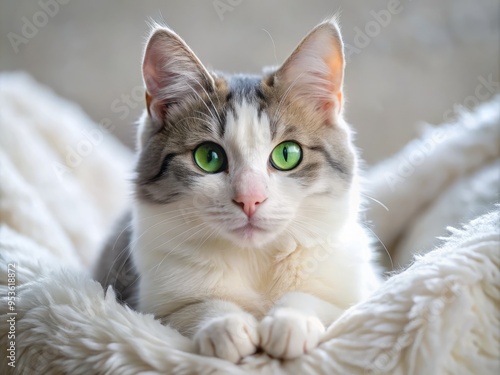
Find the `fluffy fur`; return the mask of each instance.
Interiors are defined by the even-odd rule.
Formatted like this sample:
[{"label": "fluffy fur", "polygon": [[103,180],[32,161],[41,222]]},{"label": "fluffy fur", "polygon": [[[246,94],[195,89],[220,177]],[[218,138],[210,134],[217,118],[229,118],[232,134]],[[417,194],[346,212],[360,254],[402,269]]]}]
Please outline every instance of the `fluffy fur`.
[{"label": "fluffy fur", "polygon": [[[315,347],[325,327],[333,322],[346,309],[370,294],[378,283],[368,238],[358,221],[359,195],[356,154],[352,145],[349,128],[342,118],[343,51],[339,29],[335,22],[329,21],[318,25],[298,46],[280,68],[263,76],[226,75],[208,72],[185,43],[169,29],[158,27],[153,31],[146,48],[143,66],[147,105],[138,136],[139,147],[135,199],[132,210],[130,252],[138,278],[138,309],[153,314],[195,341],[200,353],[219,357],[235,362],[261,348],[277,358],[294,358]],[[217,143],[226,151],[227,167],[219,173],[205,173],[194,163],[193,150],[205,142]],[[300,144],[303,153],[301,163],[290,171],[276,170],[270,162],[270,154],[277,145],[290,139]],[[97,272],[103,284],[121,282],[120,277],[108,278],[109,270]],[[104,257],[116,261],[123,249],[114,245]]]},{"label": "fluffy fur", "polygon": [[[22,74],[0,74],[0,98],[11,115],[0,118],[1,142],[18,138],[37,146],[25,148],[20,152],[4,143],[0,159],[1,184],[0,271],[0,349],[6,354],[8,345],[7,263],[18,263],[16,318],[16,373],[29,374],[211,374],[216,373],[245,374],[463,374],[498,374],[500,367],[498,352],[499,343],[500,261],[499,214],[490,214],[472,222],[428,255],[417,260],[414,266],[385,282],[375,295],[350,309],[330,327],[317,348],[293,361],[281,361],[262,354],[248,357],[238,365],[194,353],[192,342],[148,315],[141,314],[118,304],[111,290],[105,291],[85,273],[84,260],[95,255],[91,248],[81,247],[68,228],[66,217],[79,216],[80,236],[86,238],[96,217],[107,226],[121,208],[106,206],[103,202],[125,202],[126,190],[123,184],[129,154],[112,142],[110,134],[104,134],[103,143],[71,177],[74,184],[58,191],[58,200],[51,200],[44,180],[31,179],[36,168],[50,176],[53,163],[63,163],[61,153],[72,139],[79,139],[82,129],[97,129],[79,108],[59,98]],[[406,178],[409,189],[399,189],[393,194],[386,183],[377,184],[377,196],[389,207],[391,215],[373,215],[374,223],[384,228],[394,228],[401,233],[413,228],[396,208],[404,202],[420,201],[422,213],[428,205],[428,190],[424,191],[425,182],[437,178],[434,166],[441,162],[439,171],[454,176],[460,167],[464,175],[487,166],[490,158],[500,156],[491,154],[498,135],[498,97],[496,103],[488,103],[478,112],[459,120],[450,131],[454,141],[440,143],[420,172]],[[393,173],[394,167],[390,161],[373,170],[371,181],[384,180],[387,173]],[[108,178],[106,188],[95,189],[95,181],[91,179],[98,171]],[[7,356],[0,357],[0,373],[12,373]],[[433,205],[438,205],[446,188],[442,187],[434,195]],[[406,156],[417,148],[418,143],[412,142],[404,151]],[[439,212],[439,220],[445,212],[457,212],[454,204]],[[448,178],[449,187],[459,182],[459,178]],[[84,214],[89,210],[98,210],[98,216]],[[398,164],[401,155],[395,155],[393,162]],[[449,155],[464,155],[457,161]],[[459,126],[466,121],[475,127]],[[72,240],[62,240],[61,233]],[[484,133],[497,135],[485,138]]]}]

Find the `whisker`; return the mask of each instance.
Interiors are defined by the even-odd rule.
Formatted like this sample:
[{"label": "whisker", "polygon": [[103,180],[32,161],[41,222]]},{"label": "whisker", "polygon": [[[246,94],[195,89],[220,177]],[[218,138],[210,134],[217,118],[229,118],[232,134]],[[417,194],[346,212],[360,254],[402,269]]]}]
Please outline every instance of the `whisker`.
[{"label": "whisker", "polygon": [[[143,246],[146,247],[157,239],[166,234],[173,231],[178,228],[190,223],[194,222],[194,221],[198,220],[198,218],[194,218],[194,219],[187,221],[184,222],[169,229],[168,230],[161,233],[155,237],[151,239]],[[136,238],[138,239],[142,237],[145,233],[146,232],[142,233],[140,237]],[[153,249],[149,249],[148,252],[149,252],[155,249],[154,247]],[[149,227],[148,230],[150,229]]]},{"label": "whisker", "polygon": [[208,238],[204,241],[202,245],[209,239],[211,238],[209,237],[215,236],[213,237],[218,237],[222,231],[224,229],[221,227],[219,227],[216,233],[215,230],[210,234]]},{"label": "whisker", "polygon": [[[312,220],[320,223],[325,224],[326,219],[324,220],[320,220],[314,217],[309,216],[304,214],[305,213],[309,213],[307,214],[313,213],[317,213],[315,214],[322,213],[319,211],[307,210],[301,210],[297,212],[295,216],[298,217],[300,217],[308,220]],[[304,211],[306,212],[303,212]]]},{"label": "whisker", "polygon": [[281,118],[285,111],[284,110],[286,106],[281,113],[280,111],[282,106],[291,90],[302,76],[306,73],[304,72],[297,76],[289,87],[288,87],[283,96],[280,100],[274,116],[273,125],[276,125],[277,123]]},{"label": "whisker", "polygon": [[205,88],[202,86],[201,86],[206,95],[210,101],[211,105],[215,112],[220,123],[222,124],[222,120],[219,113],[218,113],[217,109],[214,104],[210,96],[207,92]]},{"label": "whisker", "polygon": [[[318,228],[310,224],[310,223],[298,220],[293,220],[290,225],[296,225],[307,231],[311,234],[321,237],[326,237],[326,232],[325,234],[321,233],[320,234],[317,230],[322,230]],[[313,228],[314,230],[312,230],[309,226]]]},{"label": "whisker", "polygon": [[[115,264],[122,255],[126,252],[128,253],[127,257],[124,262],[125,264],[126,260],[130,257],[130,254],[129,247],[127,247],[121,250],[119,254],[115,257],[109,269],[104,282],[104,286],[107,286],[111,275],[112,270],[113,271]],[[117,272],[117,274],[119,274],[123,266],[123,264]],[[116,284],[116,280],[117,281],[115,278],[114,284]]]},{"label": "whisker", "polygon": [[378,241],[383,247],[389,258],[391,265],[391,270],[394,270],[394,266],[391,254],[390,253],[385,245],[376,234],[372,229],[367,226],[365,226],[377,239]]},{"label": "whisker", "polygon": [[[130,252],[129,247],[130,249],[130,243],[128,248],[122,249],[119,253],[114,259],[109,269],[105,281],[106,285],[108,281],[114,266],[118,260],[127,250]],[[126,225],[120,232],[117,236],[111,248],[111,253],[113,253],[119,239],[123,234],[126,231],[134,225],[130,219],[130,224]],[[186,215],[182,214],[177,216],[166,218],[168,219],[161,220],[153,225],[153,226],[149,228],[140,236],[137,239],[141,238],[145,233],[153,227],[158,225],[167,223],[174,220],[178,217]],[[165,212],[160,214],[152,215],[142,218],[138,221],[142,221],[166,214]],[[171,211],[173,212],[177,210]]]},{"label": "whisker", "polygon": [[[194,93],[200,100],[205,106],[209,112],[211,114],[212,118],[216,118],[215,117],[213,113],[208,106],[201,96],[190,84],[186,82],[186,83]],[[220,122],[220,118],[219,116],[219,120]],[[199,86],[203,87],[202,85]],[[211,125],[213,125],[212,123]]]},{"label": "whisker", "polygon": [[196,234],[205,229],[206,223],[201,223],[192,228],[190,228],[183,232],[171,238],[158,246],[162,247],[166,245],[176,238],[183,235],[184,234],[201,226],[202,226],[202,228],[198,230],[176,246],[172,249],[166,254],[158,265],[154,266],[151,270],[156,267],[155,276],[158,271],[161,265],[166,258],[181,245],[183,244],[191,238]]},{"label": "whisker", "polygon": [[274,57],[275,59],[275,64],[278,65],[279,63],[277,57],[276,50],[276,46],[274,41],[269,31],[263,28],[261,30],[265,32],[269,37],[273,46]]},{"label": "whisker", "polygon": [[[168,224],[176,221],[179,219],[188,219],[188,218],[192,219],[192,218],[196,219],[196,216],[191,214],[189,216],[185,214],[181,214],[173,217],[169,217],[163,220],[158,221],[153,224],[144,230],[139,237],[133,239],[137,240],[144,236],[147,232],[156,227],[160,225]],[[189,220],[184,222],[187,223],[194,221],[192,220]]]},{"label": "whisker", "polygon": [[[175,124],[177,125],[183,121],[190,119],[193,119],[197,121],[203,122],[209,125],[209,126],[213,126],[214,125],[211,121],[197,117],[192,116],[186,117],[183,118]],[[211,120],[212,120],[208,115],[207,117]],[[202,113],[201,111],[200,113]]]},{"label": "whisker", "polygon": [[210,124],[212,124],[211,120],[212,122],[214,119],[204,112],[197,110],[195,110],[194,113],[197,113],[203,116],[210,121]]},{"label": "whisker", "polygon": [[[206,242],[217,230],[217,228],[215,228],[210,232],[208,232],[208,236],[203,236],[200,241],[200,243],[194,250],[194,252],[197,252]],[[222,229],[220,226],[217,235],[219,234]]]},{"label": "whisker", "polygon": [[383,208],[387,211],[389,211],[388,207],[383,204],[383,203],[376,199],[366,194],[362,193],[360,194],[363,196],[364,196],[369,199],[377,203]]}]

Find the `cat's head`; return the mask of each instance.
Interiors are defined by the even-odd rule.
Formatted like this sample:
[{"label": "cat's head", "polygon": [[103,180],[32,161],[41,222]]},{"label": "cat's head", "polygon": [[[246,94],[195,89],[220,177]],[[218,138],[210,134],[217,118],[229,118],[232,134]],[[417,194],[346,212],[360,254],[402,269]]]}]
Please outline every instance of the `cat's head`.
[{"label": "cat's head", "polygon": [[192,219],[207,230],[198,232],[228,239],[243,247],[259,247],[272,242],[282,236],[300,238],[324,236],[323,231],[331,230],[332,220],[340,223],[349,215],[350,193],[356,166],[356,158],[351,144],[349,130],[342,117],[344,61],[343,46],[338,26],[333,20],[319,25],[306,36],[282,66],[262,76],[235,75],[229,76],[208,71],[181,38],[168,28],[158,27],[153,31],[145,50],[143,72],[146,89],[147,112],[143,117],[138,136],[139,159],[137,168],[136,191],[139,204],[162,206],[166,212],[182,206]]}]

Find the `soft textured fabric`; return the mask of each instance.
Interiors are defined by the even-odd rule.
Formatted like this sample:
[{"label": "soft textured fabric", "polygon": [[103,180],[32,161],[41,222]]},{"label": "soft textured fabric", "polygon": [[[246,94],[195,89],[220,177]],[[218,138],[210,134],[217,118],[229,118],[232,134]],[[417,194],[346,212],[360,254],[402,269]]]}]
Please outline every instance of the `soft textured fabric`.
[{"label": "soft textured fabric", "polygon": [[[190,374],[195,373],[232,374],[497,374],[500,370],[500,313],[500,220],[499,207],[491,204],[498,168],[498,101],[485,105],[466,120],[474,127],[454,124],[453,137],[436,145],[436,150],[392,191],[386,177],[412,149],[410,144],[391,160],[371,171],[372,195],[390,209],[375,204],[370,217],[381,240],[389,243],[405,234],[404,248],[424,251],[432,249],[415,249],[414,245],[438,247],[417,259],[409,268],[389,278],[373,296],[350,309],[328,329],[320,346],[309,354],[292,361],[279,361],[262,354],[247,358],[239,365],[194,354],[192,342],[147,315],[133,311],[117,303],[111,289],[106,292],[86,273],[105,234],[128,201],[127,177],[133,162],[130,154],[70,103],[58,98],[23,75],[0,75],[0,99],[2,103],[0,122],[0,297],[0,373],[9,373],[10,326],[8,319],[15,317],[16,374],[86,374],[99,373],[122,374]],[[480,206],[470,199],[464,209],[477,208],[482,215],[460,229],[451,229],[452,236],[438,243],[430,241],[454,218],[462,217],[454,197],[462,197],[465,191],[478,191]],[[16,315],[8,315],[8,264],[15,264]],[[437,168],[442,168],[441,178],[434,178]],[[90,149],[87,153],[82,145],[86,139]]]},{"label": "soft textured fabric", "polygon": [[396,268],[405,266],[412,260],[414,253],[425,253],[433,249],[439,242],[438,236],[445,236],[447,226],[458,226],[489,211],[494,203],[499,202],[500,168],[500,94],[491,101],[478,106],[473,112],[462,112],[457,119],[437,127],[427,125],[423,128],[422,135],[408,144],[392,157],[369,170],[366,178],[369,195],[374,199],[367,215],[373,224],[373,229],[380,240],[390,251]]}]

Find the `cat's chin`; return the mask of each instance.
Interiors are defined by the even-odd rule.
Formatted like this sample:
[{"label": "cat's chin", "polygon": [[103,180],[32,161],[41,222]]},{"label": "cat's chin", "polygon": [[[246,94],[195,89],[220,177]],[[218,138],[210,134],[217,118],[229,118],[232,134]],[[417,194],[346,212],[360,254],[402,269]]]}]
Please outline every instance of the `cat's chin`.
[{"label": "cat's chin", "polygon": [[242,226],[231,230],[228,234],[232,241],[239,246],[246,247],[250,247],[259,248],[264,246],[275,239],[276,234],[268,230],[252,223],[248,223]]},{"label": "cat's chin", "polygon": [[243,239],[249,239],[249,240],[259,235],[259,233],[261,234],[266,232],[265,230],[253,224],[249,223],[247,223],[247,224],[241,227],[237,228],[232,231],[235,235],[242,238]]}]

